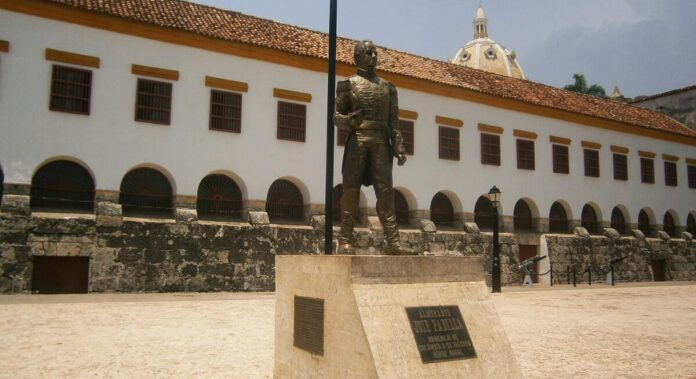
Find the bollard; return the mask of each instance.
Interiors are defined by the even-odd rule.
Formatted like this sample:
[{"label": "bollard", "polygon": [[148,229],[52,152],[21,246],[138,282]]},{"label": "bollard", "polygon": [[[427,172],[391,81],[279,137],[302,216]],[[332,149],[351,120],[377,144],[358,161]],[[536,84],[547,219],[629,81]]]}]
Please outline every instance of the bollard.
[{"label": "bollard", "polygon": [[574,265],[573,266],[573,273],[572,271],[573,279],[573,286],[576,287],[576,269]]},{"label": "bollard", "polygon": [[571,270],[570,266],[567,266],[567,284],[570,285],[571,279],[570,274],[571,276]]}]

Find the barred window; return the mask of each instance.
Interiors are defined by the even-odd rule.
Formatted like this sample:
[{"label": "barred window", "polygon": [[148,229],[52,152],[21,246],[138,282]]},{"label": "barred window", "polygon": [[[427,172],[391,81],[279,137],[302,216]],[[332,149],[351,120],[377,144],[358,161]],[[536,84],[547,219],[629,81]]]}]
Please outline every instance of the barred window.
[{"label": "barred window", "polygon": [[599,222],[595,210],[588,203],[582,208],[581,221],[581,225],[591,234],[599,234]]},{"label": "barred window", "polygon": [[306,105],[279,101],[278,108],[277,139],[301,142],[305,142],[306,126]]},{"label": "barred window", "polygon": [[272,183],[267,195],[266,204],[266,211],[269,217],[272,222],[285,221],[303,221],[304,204],[302,195],[299,189],[292,183],[286,180],[279,179]]},{"label": "barred window", "polygon": [[688,165],[687,167],[688,183],[688,187],[694,189],[692,188],[696,188],[696,166]]},{"label": "barred window", "polygon": [[500,166],[501,162],[500,155],[500,135],[485,134],[481,133],[481,164],[495,165]]},{"label": "barred window", "polygon": [[623,154],[618,154],[614,153],[613,156],[614,180],[623,180],[625,181],[628,180],[627,156]]},{"label": "barred window", "polygon": [[527,140],[517,139],[516,143],[517,147],[517,169],[534,170],[535,168],[535,150],[534,141]]},{"label": "barred window", "polygon": [[396,220],[399,225],[403,225],[405,226],[409,224],[409,208],[406,199],[403,194],[399,191],[395,189],[394,192],[394,196],[395,210]]},{"label": "barred window", "polygon": [[652,234],[650,222],[650,218],[645,210],[641,210],[639,213],[638,222],[638,229],[642,231],[645,236],[651,236]]},{"label": "barred window", "polygon": [[227,176],[219,174],[213,174],[205,177],[199,184],[197,195],[197,210],[199,218],[204,219],[232,219],[241,217],[242,211],[242,196],[241,191],[237,184]]},{"label": "barred window", "polygon": [[145,122],[170,125],[171,109],[172,84],[167,82],[162,82],[139,78],[137,83],[136,106],[135,120]]},{"label": "barred window", "polygon": [[569,226],[567,214],[564,207],[558,202],[554,202],[550,210],[549,219],[549,231],[552,233],[567,233],[569,230]]},{"label": "barred window", "polygon": [[65,211],[92,212],[94,208],[95,186],[92,177],[88,171],[77,163],[63,160],[58,160],[43,165],[32,178],[30,205],[31,211]]},{"label": "barred window", "polygon": [[433,198],[430,205],[431,219],[437,226],[452,226],[454,221],[454,213],[452,204],[448,197],[444,193],[438,192]]},{"label": "barred window", "polygon": [[616,230],[621,234],[626,234],[628,231],[623,212],[617,207],[612,210],[611,219],[611,227]]},{"label": "barred window", "polygon": [[478,226],[481,230],[492,230],[494,225],[497,221],[495,219],[493,206],[490,200],[484,196],[480,196],[476,203],[474,211],[475,217],[475,221]]},{"label": "barred window", "polygon": [[410,155],[414,155],[414,122],[407,120],[399,120],[399,125],[401,133],[403,138],[403,142],[405,150],[405,154]]},{"label": "barred window", "polygon": [[693,215],[693,214],[690,213],[687,217],[687,222],[686,231],[690,233],[694,236],[696,236],[696,221]]},{"label": "barred window", "polygon": [[533,227],[533,223],[531,210],[528,205],[524,200],[519,200],[516,204],[513,211],[514,231],[531,231]]},{"label": "barred window", "polygon": [[641,183],[655,183],[654,168],[654,160],[649,158],[640,158],[641,168]]},{"label": "barred window", "polygon": [[677,171],[677,167],[675,162],[665,161],[664,164],[665,186],[677,186],[678,184]]},{"label": "barred window", "polygon": [[151,168],[138,168],[127,173],[122,180],[120,188],[119,202],[122,206],[123,216],[166,217],[172,217],[173,213],[173,197],[172,188],[169,181],[163,174],[156,170]]},{"label": "barred window", "polygon": [[444,127],[440,126],[439,129],[439,159],[456,160],[460,160],[459,132],[458,129]]},{"label": "barred window", "polygon": [[241,110],[242,94],[224,91],[211,89],[210,120],[209,128],[213,130],[220,130],[233,132],[237,133],[241,133]]},{"label": "barred window", "polygon": [[50,105],[50,110],[89,115],[90,111],[91,85],[92,77],[92,72],[87,70],[57,65],[53,65],[52,75]]},{"label": "barred window", "polygon": [[553,144],[552,147],[553,173],[569,174],[569,151],[568,146],[562,145]]},{"label": "barred window", "polygon": [[676,226],[675,221],[671,213],[670,212],[666,212],[663,218],[663,230],[671,237],[676,237]]},{"label": "barred window", "polygon": [[600,175],[599,154],[598,150],[584,149],[584,160],[585,176],[590,177],[599,177]]}]

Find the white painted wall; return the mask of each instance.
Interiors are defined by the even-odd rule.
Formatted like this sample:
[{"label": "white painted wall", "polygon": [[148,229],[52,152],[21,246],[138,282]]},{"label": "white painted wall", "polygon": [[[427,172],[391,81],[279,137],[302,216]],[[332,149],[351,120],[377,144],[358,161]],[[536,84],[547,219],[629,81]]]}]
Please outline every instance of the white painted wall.
[{"label": "white painted wall", "polygon": [[[53,21],[1,10],[0,15],[0,39],[11,41],[10,53],[0,53],[0,163],[8,183],[30,183],[33,173],[44,161],[58,157],[70,157],[84,163],[93,174],[97,189],[118,190],[123,176],[134,167],[146,165],[161,168],[172,180],[176,195],[195,195],[201,178],[212,172],[223,171],[239,178],[245,199],[264,200],[271,183],[280,177],[293,178],[305,189],[305,203],[324,203],[326,78],[324,74]],[[570,218],[579,219],[583,205],[592,201],[600,207],[602,219],[609,220],[613,206],[622,205],[629,211],[629,221],[636,224],[640,208],[650,207],[661,224],[662,216],[669,209],[677,212],[679,224],[685,224],[688,212],[696,210],[696,190],[687,188],[686,157],[696,158],[696,147],[606,130],[400,88],[400,107],[420,113],[415,123],[415,155],[409,156],[406,166],[394,168],[394,185],[408,190],[415,200],[414,209],[428,209],[433,195],[442,190],[454,197],[455,211],[472,212],[477,198],[496,184],[503,192],[502,213],[509,215],[520,198],[532,199],[540,217],[547,217],[552,203],[559,198],[570,203]],[[87,116],[48,111],[48,105],[52,62],[44,60],[45,47],[101,57],[101,67],[93,70],[91,115]],[[131,63],[178,70],[181,78],[173,84],[172,123],[168,126],[133,121],[137,75],[131,74]],[[250,90],[242,96],[242,134],[208,130],[210,89],[203,84],[206,75],[247,82]],[[276,140],[277,99],[272,96],[274,87],[310,93],[314,99],[307,106],[307,143]],[[436,114],[465,120],[461,131],[461,160],[457,162],[438,159]],[[481,165],[479,122],[503,127],[501,167]],[[513,128],[536,132],[536,171],[517,170]],[[570,175],[552,174],[550,135],[570,138]],[[600,143],[600,178],[584,177],[582,139]],[[614,181],[610,144],[629,147],[629,181]],[[638,150],[654,151],[656,184],[641,184]],[[661,153],[678,156],[679,187],[665,187]],[[343,147],[335,147],[335,184],[339,184]],[[368,206],[374,206],[375,198],[372,189],[364,189]]]}]

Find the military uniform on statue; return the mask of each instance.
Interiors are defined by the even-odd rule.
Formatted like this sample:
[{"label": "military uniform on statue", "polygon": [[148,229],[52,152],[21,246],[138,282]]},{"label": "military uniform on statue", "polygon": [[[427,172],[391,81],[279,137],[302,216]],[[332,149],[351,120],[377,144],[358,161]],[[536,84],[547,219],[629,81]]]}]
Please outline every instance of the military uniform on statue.
[{"label": "military uniform on statue", "polygon": [[339,240],[339,254],[355,254],[352,243],[353,231],[358,216],[360,185],[373,186],[377,200],[376,208],[388,245],[384,253],[391,255],[414,254],[411,250],[402,246],[396,224],[392,178],[393,157],[397,158],[398,165],[403,165],[406,160],[402,138],[398,123],[398,101],[396,88],[389,82],[376,76],[377,50],[372,41],[357,42],[354,52],[354,58],[359,72],[347,80],[339,82],[337,86],[336,105],[334,119],[336,126],[349,131],[344,153],[342,170],[343,176],[343,194],[341,200],[341,228]]}]

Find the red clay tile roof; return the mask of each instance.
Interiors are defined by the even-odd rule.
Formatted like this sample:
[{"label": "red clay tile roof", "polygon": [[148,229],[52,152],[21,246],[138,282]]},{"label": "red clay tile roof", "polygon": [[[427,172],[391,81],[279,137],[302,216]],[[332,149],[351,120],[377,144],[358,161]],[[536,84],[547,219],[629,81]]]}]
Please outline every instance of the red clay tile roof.
[{"label": "red clay tile roof", "polygon": [[[657,112],[613,101],[580,94],[533,82],[494,74],[390,49],[380,49],[380,60],[378,68],[383,71],[467,89],[508,99],[536,105],[668,132],[696,138],[696,132],[667,116]],[[232,41],[274,49],[294,54],[327,59],[328,53],[328,36],[323,33],[242,14],[178,0],[42,0],[72,7],[168,28],[181,30],[218,39]],[[337,61],[353,64],[352,52],[355,41],[338,38]]]}]

